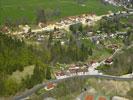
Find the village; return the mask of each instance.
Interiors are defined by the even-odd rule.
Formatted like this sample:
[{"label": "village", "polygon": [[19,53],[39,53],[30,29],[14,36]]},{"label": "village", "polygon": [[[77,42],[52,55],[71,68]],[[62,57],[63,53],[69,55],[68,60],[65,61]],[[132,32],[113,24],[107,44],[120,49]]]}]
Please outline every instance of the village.
[{"label": "village", "polygon": [[[130,4],[131,0],[127,0],[127,3],[123,0],[101,0],[100,3],[102,2],[105,8],[108,4],[121,9],[115,11],[109,10],[105,13],[99,14],[91,12],[73,15],[65,17],[62,17],[53,21],[43,22],[39,21],[36,25],[30,24],[20,24],[14,27],[4,25],[0,28],[1,36],[1,46],[3,50],[0,55],[4,63],[2,63],[7,70],[2,69],[3,73],[0,74],[2,78],[3,78],[1,87],[4,87],[3,91],[6,91],[8,96],[9,95],[13,96],[13,100],[43,100],[57,100],[53,98],[61,100],[72,100],[69,98],[75,98],[75,100],[129,100],[127,96],[131,97],[132,87],[133,72],[132,63],[132,43],[133,22],[132,18],[133,14],[132,5]],[[82,4],[78,4],[78,6],[87,7],[84,3]],[[6,77],[2,77],[7,72],[7,81]],[[27,91],[22,93],[25,89]],[[69,2],[67,1],[61,1],[64,2]],[[126,57],[124,55],[127,55],[127,60]],[[7,88],[9,85],[9,90]],[[12,43],[10,46],[10,42]],[[21,90],[19,93],[19,89]],[[124,61],[129,60],[126,62]]]},{"label": "village", "polygon": [[[40,42],[44,40],[48,37],[50,33],[52,33],[54,39],[63,39],[66,33],[70,31],[70,27],[71,25],[75,25],[79,23],[80,23],[85,26],[91,26],[95,25],[96,22],[102,19],[102,17],[106,16],[109,17],[109,18],[114,16],[115,14],[111,12],[108,13],[110,14],[99,16],[94,15],[96,14],[85,14],[78,16],[74,16],[68,17],[64,19],[60,20],[60,21],[53,24],[46,25],[42,23],[39,23],[38,25],[38,29],[33,29],[28,25],[22,26],[24,25],[19,25],[19,29],[22,31],[11,32],[7,27],[4,27],[2,31],[4,31],[8,33],[6,34],[10,34],[14,36],[18,36],[21,39],[29,39],[33,38],[36,40],[34,41]],[[77,64],[78,65],[74,64],[68,65],[67,69],[65,69],[61,68],[60,71],[56,72],[54,72],[54,75],[56,79],[61,79],[73,76],[82,75],[100,75],[104,74],[95,69],[97,68],[97,67],[103,64],[111,65],[113,62],[112,53],[111,57],[109,57],[100,62],[92,61],[81,66]],[[88,32],[88,36],[86,37],[82,37],[82,39],[89,39],[93,42],[91,43],[100,44],[100,41],[105,41],[109,38],[113,38],[111,39],[118,37],[122,39],[123,39],[126,34],[125,32],[121,32],[113,33],[109,35],[105,34],[99,34],[93,35],[93,33],[92,32]],[[106,48],[113,50],[113,53],[118,52],[116,51],[120,49],[119,45],[115,44],[108,44],[110,45],[105,45]],[[122,11],[124,12],[117,12],[118,16],[122,14],[126,16],[127,12],[129,14],[133,14],[133,12],[128,12]],[[62,46],[65,42],[64,40],[60,43],[62,43]],[[99,32],[98,30],[97,34]]]}]

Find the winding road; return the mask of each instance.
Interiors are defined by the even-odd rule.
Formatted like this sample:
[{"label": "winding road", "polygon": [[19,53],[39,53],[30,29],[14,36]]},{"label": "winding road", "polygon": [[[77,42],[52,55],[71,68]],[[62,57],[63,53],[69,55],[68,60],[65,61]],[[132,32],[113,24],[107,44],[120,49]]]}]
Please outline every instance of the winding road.
[{"label": "winding road", "polygon": [[52,80],[46,83],[44,83],[37,85],[31,89],[26,91],[21,95],[17,96],[14,97],[13,100],[21,100],[27,97],[32,95],[34,93],[40,89],[45,87],[45,85],[46,87],[48,83],[59,83],[65,80],[71,79],[74,78],[98,78],[111,80],[126,81],[133,81],[133,77],[131,78],[123,78],[119,76],[115,76],[105,75],[76,75],[78,76],[73,76],[61,79],[56,80]]}]

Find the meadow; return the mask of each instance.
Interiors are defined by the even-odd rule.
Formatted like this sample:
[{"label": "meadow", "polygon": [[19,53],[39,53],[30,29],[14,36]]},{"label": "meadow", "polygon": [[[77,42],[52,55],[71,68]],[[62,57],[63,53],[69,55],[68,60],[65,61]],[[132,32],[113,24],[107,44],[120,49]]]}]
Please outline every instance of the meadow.
[{"label": "meadow", "polygon": [[[105,4],[101,3],[101,0],[86,0],[83,5],[77,3],[76,0],[0,0],[0,25],[4,24],[6,20],[14,21],[18,21],[18,22],[23,19],[28,20],[31,24],[35,23],[37,13],[38,9],[43,9],[49,14],[48,19],[53,20],[60,20],[58,19],[63,18],[69,16],[79,15],[85,13],[94,13],[98,15],[100,15],[108,13],[108,11],[114,11],[114,12],[119,10],[119,8],[111,5],[103,5]],[[58,12],[58,14],[56,14],[56,16],[53,15],[54,11]]]}]

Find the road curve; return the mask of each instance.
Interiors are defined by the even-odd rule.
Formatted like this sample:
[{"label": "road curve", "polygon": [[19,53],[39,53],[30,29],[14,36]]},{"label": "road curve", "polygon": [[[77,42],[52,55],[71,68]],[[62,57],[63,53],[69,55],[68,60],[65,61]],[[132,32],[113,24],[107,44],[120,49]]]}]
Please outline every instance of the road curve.
[{"label": "road curve", "polygon": [[119,76],[115,76],[105,75],[76,75],[78,76],[73,76],[61,79],[56,80],[52,80],[46,83],[39,84],[34,87],[33,88],[26,91],[21,95],[17,96],[15,96],[14,95],[13,100],[22,100],[22,99],[32,95],[34,93],[40,89],[46,87],[44,86],[48,86],[46,85],[51,82],[52,83],[59,83],[65,80],[67,80],[73,78],[77,78],[75,77],[80,78],[94,78],[92,77],[97,78],[101,78],[111,80],[126,81],[133,81],[133,77],[131,78],[123,78]]}]

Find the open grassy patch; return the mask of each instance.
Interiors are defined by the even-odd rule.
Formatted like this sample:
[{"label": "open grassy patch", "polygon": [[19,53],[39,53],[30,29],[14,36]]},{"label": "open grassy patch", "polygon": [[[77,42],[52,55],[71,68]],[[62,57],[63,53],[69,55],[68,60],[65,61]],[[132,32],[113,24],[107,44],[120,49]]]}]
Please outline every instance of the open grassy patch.
[{"label": "open grassy patch", "polygon": [[28,75],[32,75],[34,70],[34,65],[30,66],[25,67],[23,71],[22,72],[18,71],[13,72],[13,74],[9,77],[15,79],[16,79],[17,82],[20,82],[22,78],[24,78]]},{"label": "open grassy patch", "polygon": [[0,13],[1,15],[0,20],[0,24],[2,24],[8,19],[12,21],[21,21],[22,19],[26,19],[31,23],[35,23],[36,15],[38,9],[44,9],[48,14],[49,15],[56,10],[57,10],[61,13],[57,16],[52,16],[54,15],[48,16],[48,17],[53,20],[54,19],[58,20],[59,19],[68,16],[79,15],[85,13],[97,13],[95,14],[100,15],[108,13],[109,10],[114,11],[114,12],[119,10],[120,9],[111,5],[105,5],[101,3],[101,0],[88,0],[85,2],[85,6],[82,6],[79,4],[74,0],[20,0],[22,1],[14,0],[1,0],[0,7]]}]

